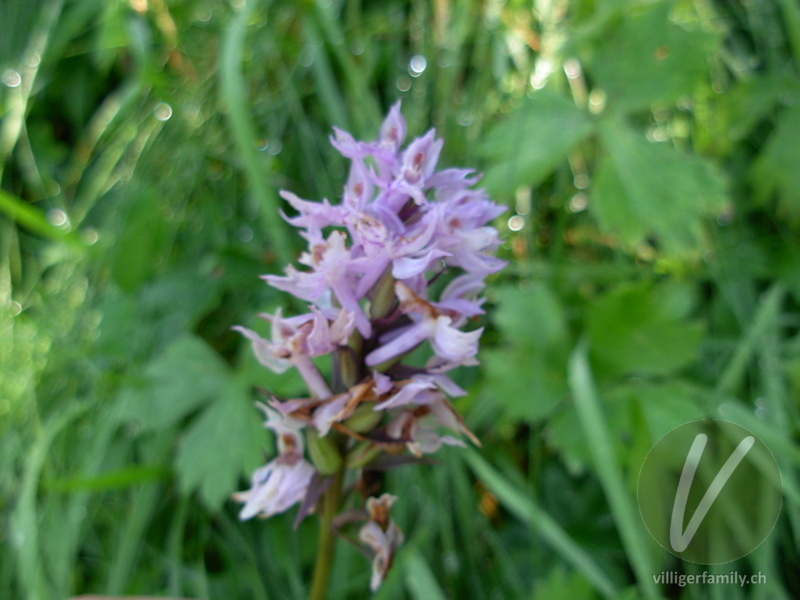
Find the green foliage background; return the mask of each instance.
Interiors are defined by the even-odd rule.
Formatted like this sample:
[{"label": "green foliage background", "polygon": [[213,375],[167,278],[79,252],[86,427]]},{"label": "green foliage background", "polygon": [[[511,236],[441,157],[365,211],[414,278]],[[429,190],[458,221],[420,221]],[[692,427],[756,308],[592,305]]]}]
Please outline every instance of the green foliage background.
[{"label": "green foliage background", "polygon": [[[289,395],[300,391],[297,378],[266,373],[230,327],[289,301],[260,282],[257,275],[282,269],[302,243],[279,219],[277,189],[285,187],[304,197],[336,199],[347,167],[326,141],[332,124],[370,140],[388,106],[400,97],[413,135],[434,124],[445,139],[444,164],[482,169],[491,195],[511,208],[499,221],[510,266],[489,283],[490,309],[479,371],[461,374],[471,393],[459,406],[483,442],[482,450],[441,452],[439,463],[390,473],[388,487],[401,495],[396,517],[408,540],[378,598],[800,598],[800,449],[798,445],[800,368],[800,6],[792,0],[464,0],[421,1],[11,0],[0,4],[0,499],[0,596],[40,600],[87,592],[185,595],[198,598],[304,598],[316,540],[312,519],[292,532],[293,513],[266,521],[239,523],[230,496],[272,446],[252,406],[254,385]],[[697,574],[706,568],[674,560],[646,534],[634,502],[637,471],[652,444],[675,425],[704,416],[732,420],[755,432],[773,451],[783,472],[784,509],[769,540],[743,560],[708,571],[766,574],[767,585],[657,587],[651,576],[667,568]],[[357,551],[341,543],[330,598],[366,598],[369,565]],[[421,74],[409,68],[417,54],[427,60]]]}]

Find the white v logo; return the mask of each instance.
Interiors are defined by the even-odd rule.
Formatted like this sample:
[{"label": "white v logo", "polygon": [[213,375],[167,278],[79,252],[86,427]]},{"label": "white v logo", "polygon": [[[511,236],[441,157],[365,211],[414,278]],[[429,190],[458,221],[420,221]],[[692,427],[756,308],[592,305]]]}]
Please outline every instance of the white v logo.
[{"label": "white v logo", "polygon": [[745,437],[734,450],[713,480],[697,507],[689,522],[685,531],[681,532],[688,497],[696,471],[706,445],[708,436],[704,434],[697,434],[687,456],[676,493],[670,524],[670,544],[675,552],[683,552],[689,545],[710,508],[741,461],[754,445],[756,439],[752,436]]}]

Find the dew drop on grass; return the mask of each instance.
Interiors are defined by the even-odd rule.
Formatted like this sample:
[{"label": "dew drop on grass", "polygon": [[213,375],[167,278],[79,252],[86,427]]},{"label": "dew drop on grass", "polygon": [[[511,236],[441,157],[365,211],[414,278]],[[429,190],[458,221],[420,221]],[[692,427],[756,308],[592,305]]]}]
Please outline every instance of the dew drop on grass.
[{"label": "dew drop on grass", "polygon": [[425,70],[427,66],[427,61],[424,56],[420,55],[416,55],[410,60],[409,67],[409,71],[412,77],[416,77],[422,74]]},{"label": "dew drop on grass", "polygon": [[14,88],[18,87],[21,83],[21,76],[16,70],[12,69],[6,69],[3,74],[2,79],[3,84],[10,88]]},{"label": "dew drop on grass", "polygon": [[63,227],[68,226],[68,218],[65,212],[59,209],[52,209],[47,212],[47,219],[53,226],[58,227]]},{"label": "dew drop on grass", "polygon": [[155,106],[153,111],[154,115],[158,120],[163,122],[169,120],[172,115],[172,109],[170,105],[164,102],[160,102]]}]

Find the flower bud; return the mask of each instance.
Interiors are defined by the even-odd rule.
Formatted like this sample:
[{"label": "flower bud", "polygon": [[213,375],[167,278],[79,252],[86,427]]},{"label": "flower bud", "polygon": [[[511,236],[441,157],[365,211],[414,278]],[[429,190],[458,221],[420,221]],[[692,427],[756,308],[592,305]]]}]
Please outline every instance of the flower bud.
[{"label": "flower bud", "polygon": [[370,312],[370,316],[372,320],[380,319],[387,316],[395,304],[395,292],[394,285],[395,281],[392,276],[391,269],[387,269],[378,281],[374,286],[370,294],[371,301]]},{"label": "flower bud", "polygon": [[343,423],[350,429],[358,433],[363,433],[372,430],[380,421],[383,415],[382,412],[374,410],[374,405],[370,402],[359,406],[351,417]]},{"label": "flower bud", "polygon": [[378,456],[382,450],[379,446],[377,446],[371,442],[365,441],[356,446],[347,454],[346,461],[346,465],[348,469],[356,469],[365,466]]},{"label": "flower bud", "polygon": [[360,368],[354,351],[349,347],[340,347],[334,355],[334,367],[333,371],[334,377],[334,390],[338,392],[344,391],[355,386],[360,378]]},{"label": "flower bud", "polygon": [[333,440],[329,437],[324,437],[320,438],[317,433],[313,428],[308,428],[306,438],[311,461],[321,475],[332,475],[339,471],[342,464],[342,458],[339,450]]}]

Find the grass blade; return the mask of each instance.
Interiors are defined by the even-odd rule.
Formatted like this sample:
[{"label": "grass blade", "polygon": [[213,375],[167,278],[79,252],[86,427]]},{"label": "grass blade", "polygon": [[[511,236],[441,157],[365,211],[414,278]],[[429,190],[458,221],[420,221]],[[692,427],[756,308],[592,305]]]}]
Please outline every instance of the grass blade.
[{"label": "grass blade", "polygon": [[632,498],[625,484],[625,480],[614,452],[608,428],[594,384],[588,360],[587,345],[581,342],[574,351],[569,362],[569,382],[582,430],[588,442],[596,471],[607,498],[629,560],[633,568],[642,592],[646,597],[655,598],[660,597],[652,580],[654,571],[645,532]]},{"label": "grass blade", "polygon": [[435,577],[430,568],[416,548],[411,547],[405,549],[404,568],[406,585],[411,596],[415,600],[446,600],[446,595],[441,589]]},{"label": "grass blade", "polygon": [[291,257],[291,246],[285,226],[279,214],[279,199],[274,189],[267,180],[264,165],[260,164],[255,142],[256,130],[247,108],[248,104],[245,86],[240,67],[242,57],[246,26],[255,6],[255,0],[249,0],[235,17],[223,35],[219,70],[221,99],[226,108],[236,146],[241,157],[259,209],[259,213],[270,235],[271,246],[282,264],[289,264]]},{"label": "grass blade", "polygon": [[43,482],[44,489],[49,491],[69,493],[81,490],[96,492],[124,488],[143,483],[166,478],[170,472],[166,466],[156,465],[143,465],[130,467],[87,477],[74,477]]},{"label": "grass blade", "polygon": [[32,600],[42,600],[48,596],[48,589],[43,570],[42,550],[42,539],[39,524],[41,519],[37,497],[38,485],[51,446],[56,435],[87,411],[91,406],[91,402],[77,402],[68,406],[56,416],[44,425],[26,458],[17,501],[11,514],[11,524],[12,538],[17,546],[18,577],[21,589],[26,590],[26,597]]},{"label": "grass blade", "polygon": [[763,299],[757,309],[751,325],[748,329],[745,336],[737,347],[720,377],[714,391],[716,396],[720,396],[732,393],[743,377],[760,341],[767,332],[777,317],[777,312],[784,292],[781,286],[775,285],[763,295]]},{"label": "grass blade", "polygon": [[574,541],[549,514],[544,511],[529,497],[494,469],[489,463],[473,450],[468,450],[466,454],[466,459],[476,476],[498,499],[502,505],[539,534],[570,564],[578,571],[606,598],[615,598],[618,594],[617,587],[587,553]]},{"label": "grass blade", "polygon": [[85,246],[72,231],[63,231],[51,225],[40,211],[18,198],[0,189],[0,211],[4,212],[10,217],[33,232],[50,239],[66,243],[74,248],[84,250]]}]

